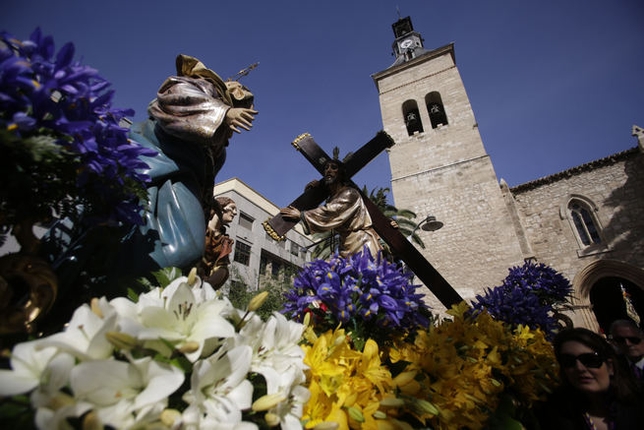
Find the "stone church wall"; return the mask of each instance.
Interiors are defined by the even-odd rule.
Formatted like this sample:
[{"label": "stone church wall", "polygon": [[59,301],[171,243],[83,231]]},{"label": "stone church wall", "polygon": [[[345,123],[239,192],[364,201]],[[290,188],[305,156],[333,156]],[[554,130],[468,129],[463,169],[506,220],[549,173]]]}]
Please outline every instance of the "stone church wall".
[{"label": "stone church wall", "polygon": [[[578,274],[596,260],[610,260],[628,264],[644,270],[644,154],[638,147],[605,159],[574,168],[512,189],[517,211],[526,236],[537,260],[553,267],[573,282]],[[581,198],[595,206],[594,213],[599,224],[602,245],[584,246],[579,240],[574,226],[569,219],[568,203],[573,198]],[[576,291],[575,295],[582,305],[589,305],[586,291]]]}]

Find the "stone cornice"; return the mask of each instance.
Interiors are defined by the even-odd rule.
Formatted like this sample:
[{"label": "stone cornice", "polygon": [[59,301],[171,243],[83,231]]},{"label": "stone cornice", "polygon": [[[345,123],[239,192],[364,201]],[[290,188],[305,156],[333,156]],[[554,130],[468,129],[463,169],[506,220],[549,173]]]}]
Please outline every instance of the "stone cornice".
[{"label": "stone cornice", "polygon": [[398,73],[402,70],[416,66],[420,63],[425,62],[448,53],[450,54],[454,63],[456,64],[454,48],[454,41],[442,47],[432,50],[428,50],[423,54],[399,65],[390,66],[390,67],[380,72],[375,73],[371,75],[373,80],[377,83],[379,80],[392,74]]},{"label": "stone cornice", "polygon": [[638,147],[635,147],[594,161],[593,161],[541,178],[529,182],[510,188],[511,194],[518,194],[529,191],[545,185],[599,168],[612,165],[625,160],[634,156],[641,152]]}]

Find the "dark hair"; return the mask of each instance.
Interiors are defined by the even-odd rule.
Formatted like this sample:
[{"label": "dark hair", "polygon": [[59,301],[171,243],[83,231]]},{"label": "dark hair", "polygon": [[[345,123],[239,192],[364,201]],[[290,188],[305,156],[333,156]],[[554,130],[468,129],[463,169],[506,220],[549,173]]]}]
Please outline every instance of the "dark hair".
[{"label": "dark hair", "polygon": [[[613,368],[613,374],[610,379],[610,388],[614,396],[621,401],[628,401],[635,400],[637,395],[637,388],[633,379],[624,366],[611,344],[602,336],[597,333],[585,328],[573,328],[565,329],[557,333],[553,341],[554,351],[558,362],[561,363],[561,348],[564,343],[572,341],[580,343],[588,347],[601,356],[606,360],[610,360]],[[560,375],[562,383],[566,386],[570,386],[569,382],[565,374],[564,369],[560,367]]]},{"label": "dark hair", "polygon": [[639,325],[631,319],[619,319],[612,322],[609,329],[609,334],[612,336],[617,327],[627,327],[632,329],[638,333],[641,336],[643,332]]}]

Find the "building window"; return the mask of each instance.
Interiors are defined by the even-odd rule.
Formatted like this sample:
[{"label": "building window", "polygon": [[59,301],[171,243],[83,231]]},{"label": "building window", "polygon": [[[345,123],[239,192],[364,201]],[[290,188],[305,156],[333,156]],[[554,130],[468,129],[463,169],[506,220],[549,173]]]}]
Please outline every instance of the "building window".
[{"label": "building window", "polygon": [[246,214],[242,212],[241,211],[239,218],[239,225],[243,227],[252,231],[254,219]]},{"label": "building window", "polygon": [[271,274],[274,279],[278,279],[281,271],[283,267],[281,263],[275,260],[273,260],[271,266]]},{"label": "building window", "polygon": [[251,250],[251,246],[238,240],[237,240],[235,244],[234,261],[247,266],[249,265]]},{"label": "building window", "polygon": [[403,105],[402,109],[403,113],[403,117],[408,134],[410,137],[416,133],[423,133],[423,127],[419,109],[415,100],[407,100]]},{"label": "building window", "polygon": [[267,251],[262,249],[260,259],[260,275],[263,277],[269,277],[281,281],[288,281],[288,283],[292,283],[295,275],[299,270],[298,266],[283,259]]},{"label": "building window", "polygon": [[295,256],[298,256],[300,250],[300,246],[297,243],[293,241],[291,241],[290,244],[290,253]]},{"label": "building window", "polygon": [[430,119],[431,124],[434,129],[441,125],[447,125],[448,123],[447,117],[440,93],[436,92],[431,92],[425,97],[428,112]]},{"label": "building window", "polygon": [[571,219],[580,240],[584,246],[588,246],[601,243],[601,239],[599,233],[598,224],[589,206],[584,202],[576,199],[569,202],[569,208]]}]

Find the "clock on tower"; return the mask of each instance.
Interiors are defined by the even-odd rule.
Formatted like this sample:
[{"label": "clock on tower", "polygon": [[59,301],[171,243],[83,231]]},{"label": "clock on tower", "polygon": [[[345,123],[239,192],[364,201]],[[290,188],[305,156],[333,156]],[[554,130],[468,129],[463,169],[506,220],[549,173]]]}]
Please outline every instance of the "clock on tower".
[{"label": "clock on tower", "polygon": [[[414,31],[410,17],[401,18],[392,25],[395,37],[395,40],[393,46],[394,53],[397,59],[401,59],[408,60],[417,56],[419,53],[424,51],[423,46],[423,41],[419,33]],[[420,51],[415,51],[420,48]]]}]

